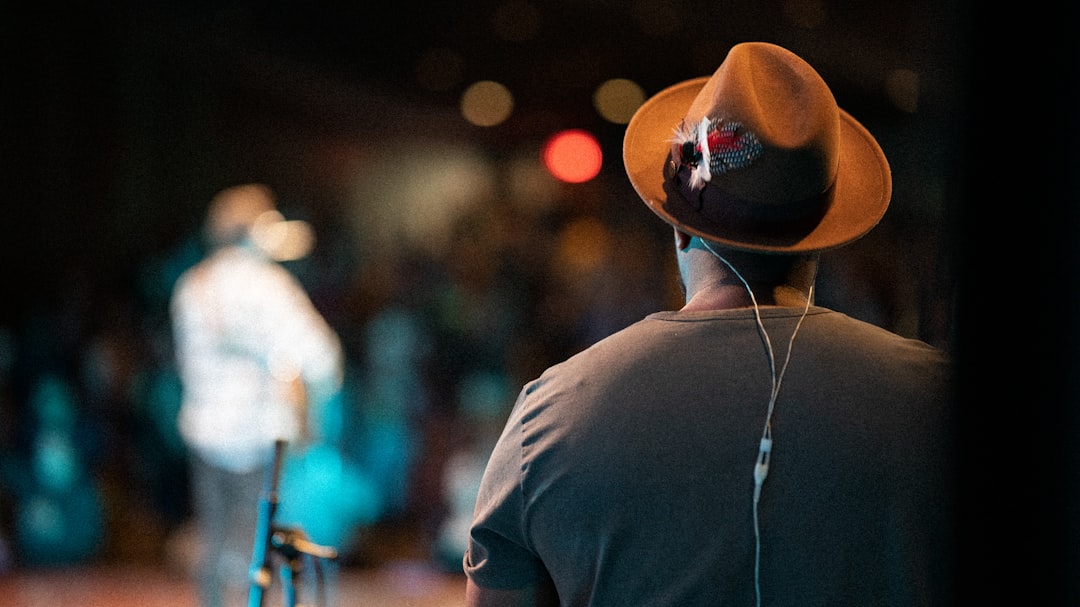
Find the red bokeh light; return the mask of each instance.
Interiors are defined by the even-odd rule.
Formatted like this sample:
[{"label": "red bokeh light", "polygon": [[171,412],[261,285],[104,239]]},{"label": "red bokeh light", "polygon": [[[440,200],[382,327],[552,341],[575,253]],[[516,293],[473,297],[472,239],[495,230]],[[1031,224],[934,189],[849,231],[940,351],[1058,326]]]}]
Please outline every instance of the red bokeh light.
[{"label": "red bokeh light", "polygon": [[542,148],[542,158],[544,166],[553,176],[562,181],[572,183],[580,183],[588,181],[597,176],[602,165],[602,151],[597,139],[588,131],[577,129],[571,129],[558,132],[548,139]]}]

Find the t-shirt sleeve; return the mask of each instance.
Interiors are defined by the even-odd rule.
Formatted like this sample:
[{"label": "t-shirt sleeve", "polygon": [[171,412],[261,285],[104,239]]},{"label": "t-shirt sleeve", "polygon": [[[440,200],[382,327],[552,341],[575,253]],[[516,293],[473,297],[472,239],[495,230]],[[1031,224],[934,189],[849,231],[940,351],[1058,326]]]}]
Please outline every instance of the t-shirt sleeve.
[{"label": "t-shirt sleeve", "polygon": [[522,468],[521,417],[525,392],[523,390],[489,459],[480,485],[464,559],[464,571],[479,586],[496,589],[512,589],[538,583],[546,579],[546,570],[536,554],[530,549],[524,526],[525,515],[521,481]]}]

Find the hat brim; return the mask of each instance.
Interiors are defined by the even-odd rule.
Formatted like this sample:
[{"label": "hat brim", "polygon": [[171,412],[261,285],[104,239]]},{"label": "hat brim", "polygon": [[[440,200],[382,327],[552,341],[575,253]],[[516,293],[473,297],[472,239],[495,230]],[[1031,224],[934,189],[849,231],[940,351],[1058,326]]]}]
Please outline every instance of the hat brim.
[{"label": "hat brim", "polygon": [[665,166],[668,162],[674,131],[709,78],[703,77],[682,82],[660,91],[639,108],[627,127],[623,147],[623,160],[631,184],[650,209],[665,221],[686,232],[736,249],[783,253],[804,253],[827,250],[847,244],[863,236],[878,224],[886,211],[891,197],[891,175],[887,160],[877,141],[863,126],[846,112],[840,108],[840,135],[839,166],[831,203],[819,222],[807,231],[795,236],[781,236],[766,234],[749,234],[711,221],[699,213],[678,191],[667,184]]}]

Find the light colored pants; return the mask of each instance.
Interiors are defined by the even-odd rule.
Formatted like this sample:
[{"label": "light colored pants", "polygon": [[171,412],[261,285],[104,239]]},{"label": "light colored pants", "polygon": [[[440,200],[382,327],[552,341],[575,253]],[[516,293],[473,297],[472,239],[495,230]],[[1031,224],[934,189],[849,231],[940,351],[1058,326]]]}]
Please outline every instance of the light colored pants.
[{"label": "light colored pants", "polygon": [[201,554],[198,582],[201,601],[204,607],[232,607],[236,605],[246,605],[250,586],[249,574],[260,500],[267,472],[264,467],[247,473],[239,474],[213,467],[197,456],[193,456],[191,469],[194,510],[200,534]]}]

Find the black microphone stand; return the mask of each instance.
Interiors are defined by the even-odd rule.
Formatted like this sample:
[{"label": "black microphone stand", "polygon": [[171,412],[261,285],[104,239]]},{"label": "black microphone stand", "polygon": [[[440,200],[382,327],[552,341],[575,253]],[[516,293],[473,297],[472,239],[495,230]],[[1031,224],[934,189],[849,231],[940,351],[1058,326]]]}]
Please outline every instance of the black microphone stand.
[{"label": "black microphone stand", "polygon": [[335,549],[310,542],[303,531],[297,527],[288,527],[277,525],[274,520],[279,502],[278,487],[286,441],[275,441],[273,461],[268,473],[264,492],[258,507],[258,519],[252,557],[248,607],[262,607],[265,594],[272,584],[273,576],[271,568],[277,556],[281,562],[281,582],[285,607],[297,607],[296,601],[298,585],[306,557],[313,559],[316,578],[316,589],[321,598],[324,583],[322,577],[321,561],[335,559],[338,553]]}]

